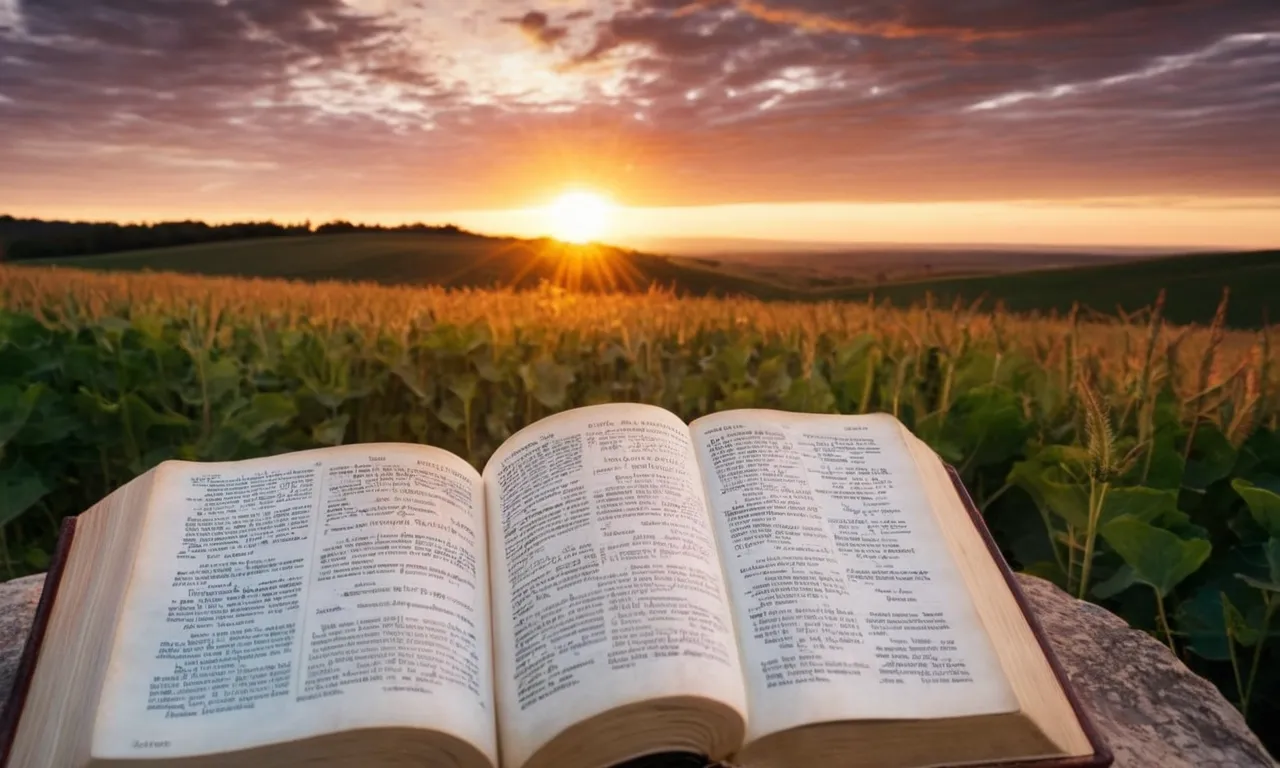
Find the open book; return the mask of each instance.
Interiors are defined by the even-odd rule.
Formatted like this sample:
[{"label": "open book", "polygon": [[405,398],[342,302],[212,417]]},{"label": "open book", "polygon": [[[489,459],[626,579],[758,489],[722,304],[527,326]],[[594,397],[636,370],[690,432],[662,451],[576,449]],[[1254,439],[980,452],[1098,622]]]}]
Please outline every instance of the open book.
[{"label": "open book", "polygon": [[649,754],[689,753],[744,766],[921,766],[1053,760],[1062,765],[1106,764],[1021,608],[998,558],[939,458],[891,417],[802,415],[762,410],[727,411],[686,424],[665,409],[618,403],[575,409],[544,419],[505,441],[481,473],[448,451],[410,444],[353,445],[231,463],[165,462],[78,517],[24,696],[16,697],[9,766],[421,765],[469,768],[599,768]]}]

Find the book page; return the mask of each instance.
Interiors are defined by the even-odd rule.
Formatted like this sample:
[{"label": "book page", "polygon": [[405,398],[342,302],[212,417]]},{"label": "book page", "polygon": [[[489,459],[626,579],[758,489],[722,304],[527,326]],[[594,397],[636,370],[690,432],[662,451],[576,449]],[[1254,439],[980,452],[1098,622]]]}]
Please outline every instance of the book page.
[{"label": "book page", "polygon": [[476,746],[496,764],[483,486],[477,472],[460,458],[438,449],[396,444],[373,444],[309,451],[265,459],[223,463],[167,462],[148,515],[95,726],[93,753],[96,758],[161,758],[224,752],[358,728],[403,726],[443,731]]},{"label": "book page", "polygon": [[653,406],[621,404],[580,408],[541,420],[507,441],[485,467],[493,572],[496,689],[503,763],[516,768],[564,728],[614,707],[664,696],[701,696],[725,702],[745,715],[745,692],[724,582],[687,427],[671,413]]},{"label": "book page", "polygon": [[742,409],[705,417],[691,424],[738,624],[750,706],[749,739],[807,723],[864,718],[932,718],[1015,711],[1017,704],[937,522],[897,421],[887,416],[825,416]]}]

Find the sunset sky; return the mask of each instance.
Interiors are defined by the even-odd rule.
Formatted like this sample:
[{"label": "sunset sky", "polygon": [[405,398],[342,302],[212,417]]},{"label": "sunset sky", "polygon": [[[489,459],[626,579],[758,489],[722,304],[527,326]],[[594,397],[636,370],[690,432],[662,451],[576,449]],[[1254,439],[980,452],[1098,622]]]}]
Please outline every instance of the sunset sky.
[{"label": "sunset sky", "polygon": [[1280,0],[706,0],[542,0],[538,3],[463,0],[0,0],[0,214],[141,221],[174,218],[456,222],[485,231],[535,235],[546,230],[542,208],[565,190],[590,189],[616,203],[606,239],[664,236],[758,237],[783,240],[1280,247]]}]

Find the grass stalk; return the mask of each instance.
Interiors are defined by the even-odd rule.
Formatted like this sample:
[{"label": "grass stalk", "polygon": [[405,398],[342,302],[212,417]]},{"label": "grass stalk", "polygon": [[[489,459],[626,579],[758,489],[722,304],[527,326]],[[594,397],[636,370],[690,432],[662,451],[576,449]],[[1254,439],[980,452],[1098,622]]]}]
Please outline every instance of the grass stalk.
[{"label": "grass stalk", "polygon": [[1262,657],[1271,621],[1278,605],[1280,607],[1280,599],[1274,598],[1268,593],[1264,592],[1265,608],[1263,623],[1254,651],[1248,678],[1245,685],[1241,713],[1247,720],[1249,707],[1254,687],[1260,667]]},{"label": "grass stalk", "polygon": [[1100,482],[1090,477],[1090,495],[1088,524],[1085,534],[1084,549],[1082,557],[1081,576],[1077,597],[1082,600],[1087,597],[1095,545],[1101,513],[1110,484],[1105,481]]},{"label": "grass stalk", "polygon": [[1163,633],[1167,644],[1172,653],[1176,656],[1178,655],[1177,649],[1174,640],[1171,627],[1168,620],[1165,608],[1164,597],[1155,587],[1151,587],[1156,596],[1157,616],[1159,627]]}]

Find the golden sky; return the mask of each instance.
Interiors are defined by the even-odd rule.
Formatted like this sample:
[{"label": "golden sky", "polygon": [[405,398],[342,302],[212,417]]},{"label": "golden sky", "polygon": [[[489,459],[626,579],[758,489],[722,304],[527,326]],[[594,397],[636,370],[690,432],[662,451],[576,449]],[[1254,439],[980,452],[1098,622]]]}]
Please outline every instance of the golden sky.
[{"label": "golden sky", "polygon": [[231,0],[160,4],[138,0],[0,0],[0,213],[53,218],[156,220],[173,218],[454,222],[480,231],[526,235],[547,233],[550,201],[568,190],[591,190],[617,204],[603,237],[623,242],[650,237],[744,237],[794,241],[1256,247],[1280,245],[1280,89],[1280,6],[1273,0],[1172,0],[1160,3],[910,0],[491,0]]}]

